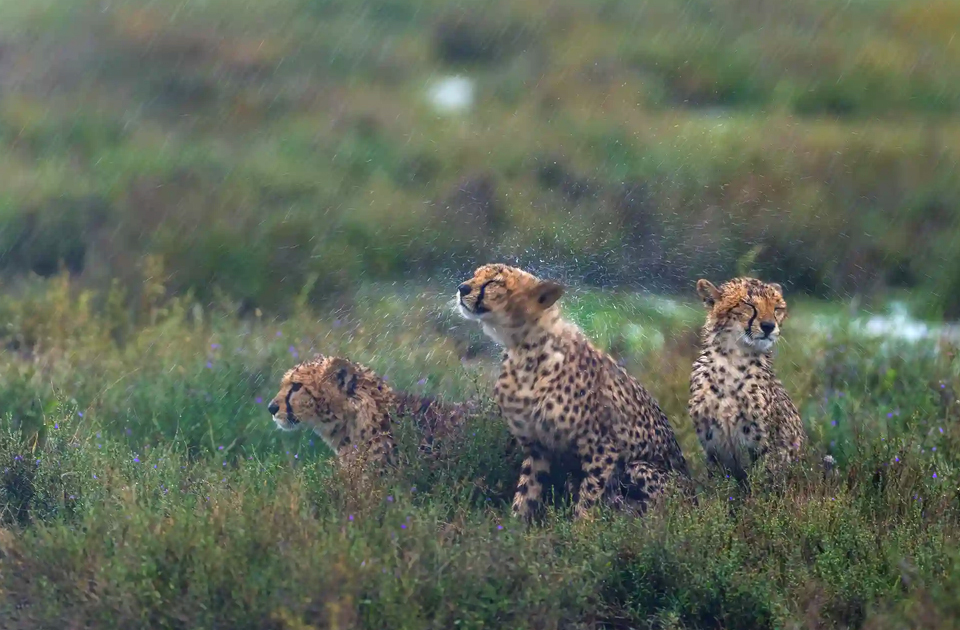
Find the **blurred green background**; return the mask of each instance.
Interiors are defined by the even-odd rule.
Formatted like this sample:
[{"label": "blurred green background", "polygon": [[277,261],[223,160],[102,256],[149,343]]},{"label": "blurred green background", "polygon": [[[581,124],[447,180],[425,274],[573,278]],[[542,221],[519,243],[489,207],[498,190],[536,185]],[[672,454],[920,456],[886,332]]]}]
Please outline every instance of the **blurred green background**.
[{"label": "blurred green background", "polygon": [[133,294],[143,289],[137,271],[149,253],[163,258],[171,291],[209,300],[217,289],[249,307],[284,313],[308,282],[310,303],[319,304],[368,280],[439,278],[450,284],[481,260],[512,260],[585,283],[687,292],[699,276],[725,279],[748,254],[759,274],[782,281],[791,291],[833,297],[903,288],[922,289],[929,314],[960,315],[960,250],[958,246],[960,121],[960,5],[953,1],[711,0],[460,0],[268,0],[3,2],[0,11],[0,271],[5,279],[52,275],[63,264],[82,286],[105,289],[115,277]]}]

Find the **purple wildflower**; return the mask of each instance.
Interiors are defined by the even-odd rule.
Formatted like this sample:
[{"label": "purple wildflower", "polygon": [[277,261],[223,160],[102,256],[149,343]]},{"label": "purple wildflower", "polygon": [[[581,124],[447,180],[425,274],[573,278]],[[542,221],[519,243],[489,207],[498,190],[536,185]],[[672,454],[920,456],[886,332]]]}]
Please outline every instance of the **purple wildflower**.
[{"label": "purple wildflower", "polygon": [[497,529],[499,530],[503,530],[503,526],[499,524],[498,523]]},{"label": "purple wildflower", "polygon": [[837,426],[837,422],[838,421],[834,420],[832,421],[831,422],[831,426],[835,427]]},{"label": "purple wildflower", "polygon": [[394,500],[392,495],[388,495],[386,498],[387,502],[393,502],[393,500]]},{"label": "purple wildflower", "polygon": [[60,424],[56,423],[55,422],[54,429],[59,429],[59,425]]},{"label": "purple wildflower", "polygon": [[212,362],[208,361],[206,363],[206,367],[210,369],[214,368],[213,367]]},{"label": "purple wildflower", "polygon": [[354,520],[354,516],[351,514],[349,515],[348,516],[348,520],[352,522]]},{"label": "purple wildflower", "polygon": [[83,417],[84,415],[85,414],[81,411],[78,411],[78,415],[79,417]]},{"label": "purple wildflower", "polygon": [[418,380],[417,384],[422,386],[426,384],[427,380],[426,378],[420,378],[422,379]]},{"label": "purple wildflower", "polygon": [[401,529],[406,529],[406,524],[401,524]]},{"label": "purple wildflower", "polygon": [[138,457],[134,457],[133,460],[136,463],[140,463],[140,459]]},{"label": "purple wildflower", "polygon": [[211,346],[211,349],[215,350],[219,348],[220,348],[220,344],[216,343],[211,343],[210,348]]},{"label": "purple wildflower", "polygon": [[276,337],[278,337],[278,338],[282,336],[282,331],[279,331],[279,329],[276,333]]},{"label": "purple wildflower", "polygon": [[255,402],[258,404],[262,404],[263,400],[262,397],[258,397],[260,396],[256,397]]},{"label": "purple wildflower", "polygon": [[892,412],[888,412],[887,416],[888,418],[892,418],[893,417],[893,413]]},{"label": "purple wildflower", "polygon": [[932,478],[936,479],[937,478],[937,474],[935,473],[933,473]]},{"label": "purple wildflower", "polygon": [[218,448],[219,451],[223,451],[224,450],[224,446],[222,445],[221,444]]}]

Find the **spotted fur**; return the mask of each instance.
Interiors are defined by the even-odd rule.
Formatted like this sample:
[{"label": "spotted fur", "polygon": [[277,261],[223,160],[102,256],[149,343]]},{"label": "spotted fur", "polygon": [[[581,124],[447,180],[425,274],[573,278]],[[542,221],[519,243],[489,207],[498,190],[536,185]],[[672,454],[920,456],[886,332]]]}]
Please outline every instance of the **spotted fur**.
[{"label": "spotted fur", "polygon": [[319,356],[312,360],[301,363],[284,373],[278,393],[268,405],[268,410],[279,428],[290,431],[306,426],[312,429],[343,460],[360,456],[365,460],[393,466],[398,462],[393,430],[397,421],[411,421],[417,429],[420,452],[427,455],[434,453],[438,442],[448,437],[453,429],[462,424],[473,408],[471,403],[449,403],[433,398],[393,390],[375,372],[364,366],[344,358]]},{"label": "spotted fur", "polygon": [[712,473],[722,469],[742,480],[755,462],[764,457],[767,469],[776,470],[796,456],[806,441],[800,415],[774,371],[771,353],[787,314],[787,307],[780,285],[751,278],[735,278],[717,288],[707,280],[700,280],[696,287],[709,313],[701,333],[702,349],[693,367],[688,409]]},{"label": "spotted fur", "polygon": [[671,473],[687,474],[687,466],[670,424],[653,397],[607,355],[594,347],[577,327],[563,319],[556,304],[564,289],[557,283],[539,279],[523,270],[493,263],[479,267],[472,278],[460,285],[456,298],[459,312],[467,319],[478,321],[487,335],[506,348],[502,370],[495,387],[496,402],[525,455],[513,505],[514,514],[527,519],[535,516],[542,506],[544,487],[550,478],[551,467],[572,461],[579,481],[571,488],[577,516],[582,516],[602,498],[624,496],[641,509],[662,492]]},{"label": "spotted fur", "polygon": [[359,454],[368,460],[390,465],[396,464],[396,451],[391,424],[390,412],[395,406],[395,395],[372,370],[343,358],[321,356],[309,361],[303,362],[289,370],[282,377],[279,392],[268,405],[268,410],[279,428],[290,431],[306,426],[312,429],[341,459]]}]

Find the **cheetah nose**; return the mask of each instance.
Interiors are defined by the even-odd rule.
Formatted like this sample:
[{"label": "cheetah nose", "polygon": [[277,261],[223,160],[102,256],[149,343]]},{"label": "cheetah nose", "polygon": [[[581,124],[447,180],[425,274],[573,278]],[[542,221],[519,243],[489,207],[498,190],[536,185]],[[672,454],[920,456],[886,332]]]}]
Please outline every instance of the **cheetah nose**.
[{"label": "cheetah nose", "polygon": [[765,335],[768,336],[773,332],[776,326],[775,322],[769,321],[762,321],[760,324],[760,328]]},{"label": "cheetah nose", "polygon": [[468,284],[464,283],[464,284],[459,285],[458,290],[460,296],[465,296],[467,295],[471,292],[471,288]]},{"label": "cheetah nose", "polygon": [[279,410],[279,406],[275,401],[271,401],[268,406],[268,411],[271,415],[275,415],[277,414]]}]

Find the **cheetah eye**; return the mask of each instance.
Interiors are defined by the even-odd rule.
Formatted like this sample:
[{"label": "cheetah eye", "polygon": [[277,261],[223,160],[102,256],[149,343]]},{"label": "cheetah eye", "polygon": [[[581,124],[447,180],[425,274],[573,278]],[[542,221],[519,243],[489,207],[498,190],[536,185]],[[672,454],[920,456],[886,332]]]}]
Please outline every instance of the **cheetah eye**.
[{"label": "cheetah eye", "polygon": [[291,391],[293,392],[297,392],[298,391],[302,388],[302,384],[300,383],[293,383],[291,387]]}]

